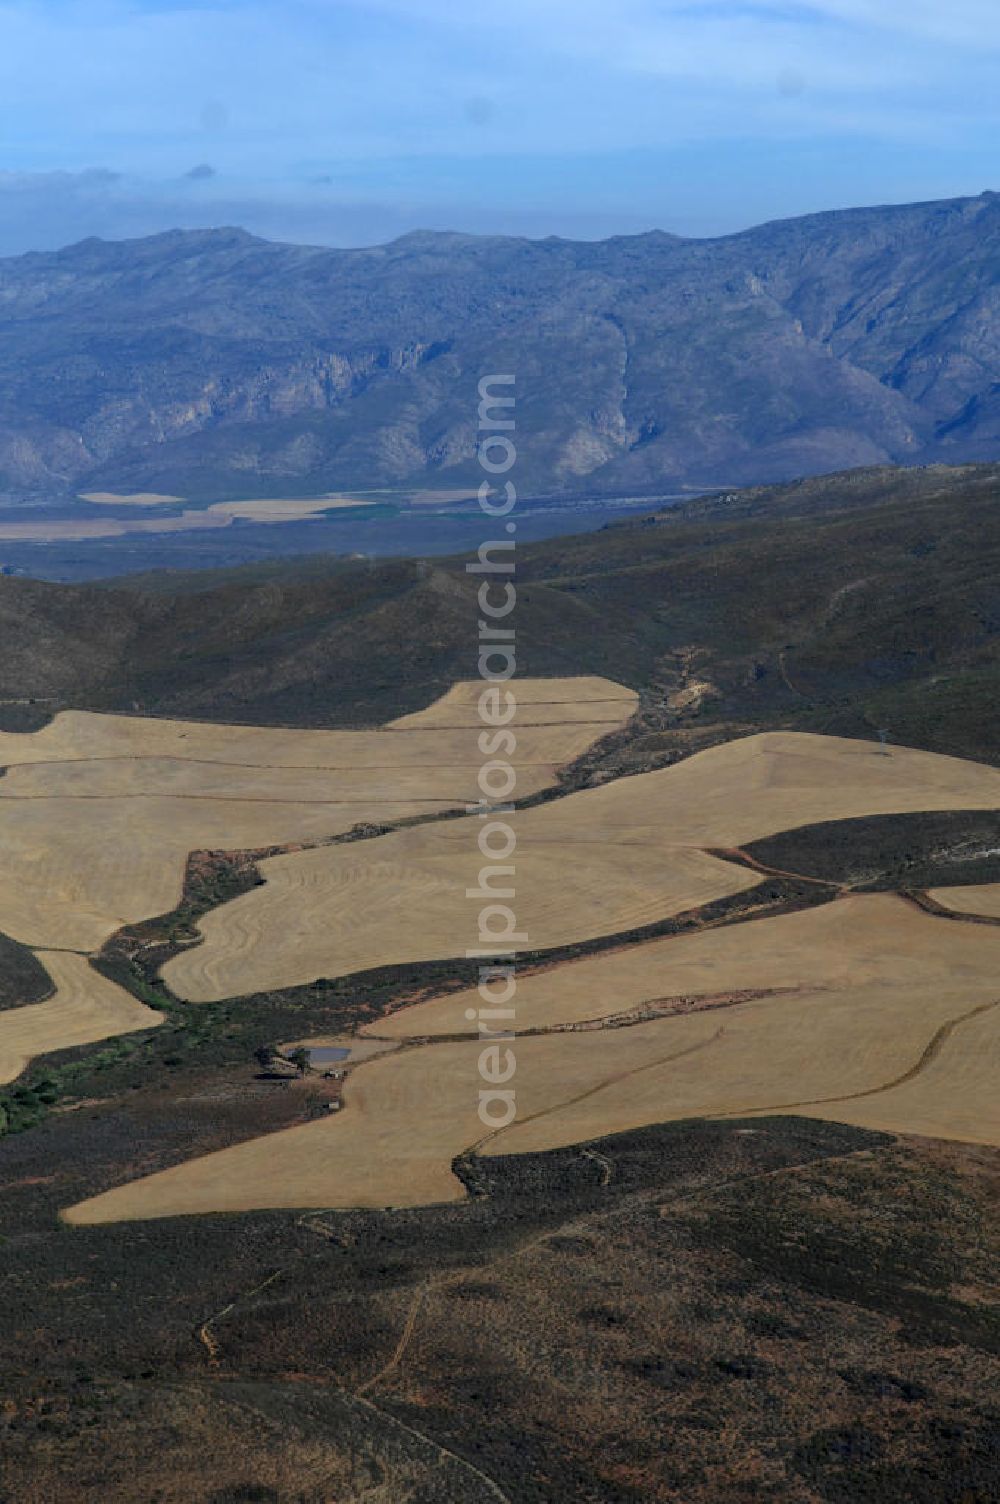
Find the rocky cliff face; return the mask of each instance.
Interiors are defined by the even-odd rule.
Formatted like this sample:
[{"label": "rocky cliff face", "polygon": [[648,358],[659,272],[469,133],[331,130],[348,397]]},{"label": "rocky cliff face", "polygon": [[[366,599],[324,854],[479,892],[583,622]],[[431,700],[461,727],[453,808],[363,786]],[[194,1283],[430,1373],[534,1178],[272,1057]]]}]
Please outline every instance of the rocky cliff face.
[{"label": "rocky cliff face", "polygon": [[463,484],[473,477],[477,379],[491,369],[518,373],[521,484],[540,492],[621,491],[764,481],[860,464],[989,458],[1000,445],[1000,197],[988,193],[974,199],[811,216],[711,241],[687,241],[659,233],[594,244],[419,234],[370,250],[339,251],[271,244],[236,230],[176,232],[132,242],[87,241],[62,251],[0,261],[0,487],[8,499],[64,495],[81,488],[131,486],[205,496],[270,489]]}]

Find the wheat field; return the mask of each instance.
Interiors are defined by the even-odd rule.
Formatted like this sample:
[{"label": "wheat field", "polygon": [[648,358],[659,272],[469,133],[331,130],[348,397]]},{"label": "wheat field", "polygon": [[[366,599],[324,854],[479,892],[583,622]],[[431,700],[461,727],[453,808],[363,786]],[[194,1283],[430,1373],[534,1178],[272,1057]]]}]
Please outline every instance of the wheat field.
[{"label": "wheat field", "polygon": [[0,1012],[0,1084],[15,1080],[34,1057],[49,1051],[94,1043],[112,1036],[158,1026],[164,1017],[97,973],[86,957],[71,953],[40,951],[36,954],[52,980],[54,992],[48,1000]]},{"label": "wheat field", "polygon": [[[121,925],[167,911],[179,901],[187,856],[194,849],[242,850],[328,840],[363,822],[391,823],[462,807],[478,797],[477,774],[482,760],[474,727],[435,726],[432,706],[429,726],[411,716],[407,726],[349,733],[232,726],[66,711],[37,733],[0,733],[0,841],[6,857],[0,879],[0,930],[32,947],[94,950]],[[580,755],[599,737],[621,726],[635,710],[636,695],[613,684],[588,721],[561,717],[559,706],[527,701],[518,715],[517,775],[524,794],[536,792],[553,782],[559,767]]]},{"label": "wheat field", "polygon": [[[651,940],[517,975],[516,1026],[519,1033],[606,1019],[660,1005],[693,1009],[735,992],[819,988],[836,991],[863,986],[975,986],[995,971],[1000,995],[1000,928],[943,923],[893,894],[852,894],[804,911]],[[466,1016],[481,1004],[476,989],[469,989],[407,1007],[363,1028],[363,1035],[395,1040],[474,1034],[479,1024]]]},{"label": "wheat field", "polygon": [[[727,848],[804,824],[867,815],[950,808],[990,808],[1000,805],[1000,771],[981,765],[900,747],[884,757],[869,743],[794,733],[768,733],[716,746],[673,767],[608,783],[510,816],[517,838],[514,887],[527,938],[518,949],[549,948],[641,926],[745,889],[761,880],[747,870],[705,854],[704,848]],[[206,916],[200,927],[205,943],[171,960],[163,975],[178,996],[197,1002],[346,975],[378,965],[458,957],[475,943],[475,906],[466,897],[484,863],[477,849],[478,816],[390,834],[358,848],[330,848],[276,857],[261,866],[267,884]]]},{"label": "wheat field", "polygon": [[[68,711],[35,733],[0,733],[0,849],[0,931],[37,952],[58,986],[52,1000],[0,1014],[0,1066],[11,1080],[38,1054],[148,1026],[160,1018],[99,977],[86,962],[120,926],[171,911],[180,901],[187,860],[193,850],[241,851],[328,841],[360,824],[388,824],[460,808],[478,796],[477,777],[482,758],[474,725],[453,726],[430,706],[401,725],[351,732],[234,726]],[[518,717],[517,773],[523,792],[536,792],[553,782],[560,767],[629,719],[638,701],[633,692],[608,681],[585,681],[582,693],[591,706],[582,718],[569,681],[527,681]]]},{"label": "wheat field", "polygon": [[[864,1126],[1000,1145],[995,1075],[1000,1049],[1000,932],[918,914],[893,895],[874,895],[838,900],[823,910],[760,919],[638,946],[608,957],[570,963],[526,978],[515,1027],[540,1027],[529,993],[543,978],[551,998],[584,992],[582,1004],[555,1012],[614,1017],[632,1000],[675,986],[709,986],[712,1006],[620,1026],[534,1033],[515,1039],[517,1117],[509,1127],[491,1134],[477,1116],[480,1040],[405,1043],[423,1037],[437,1001],[397,1014],[391,1023],[413,1032],[396,1040],[396,1051],[361,1060],[347,1076],[344,1111],[334,1117],[238,1145],[105,1192],[68,1210],[69,1221],[89,1223],[252,1208],[413,1206],[458,1199],[464,1192],[450,1165],[462,1153],[517,1154],[562,1147],[670,1119],[771,1114],[823,1117]],[[580,973],[615,962],[619,973],[590,991]],[[718,1002],[722,984],[731,991],[774,987],[772,994]]]},{"label": "wheat field", "polygon": [[1000,920],[1000,884],[983,884],[954,887],[943,887],[930,890],[929,896],[943,907],[958,913],[973,914]]}]

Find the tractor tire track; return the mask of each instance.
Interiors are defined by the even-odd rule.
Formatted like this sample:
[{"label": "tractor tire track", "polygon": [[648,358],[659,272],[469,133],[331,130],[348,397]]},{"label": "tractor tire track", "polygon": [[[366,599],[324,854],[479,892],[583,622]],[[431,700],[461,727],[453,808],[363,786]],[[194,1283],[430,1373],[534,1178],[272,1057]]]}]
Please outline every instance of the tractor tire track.
[{"label": "tractor tire track", "polygon": [[977,1006],[939,1026],[915,1063],[899,1075],[879,1085],[851,1093],[822,1098],[772,1104],[762,1107],[745,1107],[712,1114],[720,1118],[739,1117],[803,1108],[819,1105],[832,1105],[854,1101],[883,1094],[908,1083],[920,1075],[935,1060],[950,1037],[962,1024],[1000,1006],[999,998]]}]

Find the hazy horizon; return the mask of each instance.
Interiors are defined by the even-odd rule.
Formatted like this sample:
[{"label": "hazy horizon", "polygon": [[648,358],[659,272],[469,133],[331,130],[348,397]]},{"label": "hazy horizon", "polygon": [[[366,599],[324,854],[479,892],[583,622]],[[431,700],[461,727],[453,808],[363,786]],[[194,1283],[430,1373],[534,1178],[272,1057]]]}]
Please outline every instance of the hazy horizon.
[{"label": "hazy horizon", "polygon": [[999,192],[987,187],[978,193],[947,195],[940,198],[842,204],[756,221],[714,234],[682,235],[655,223],[639,229],[596,234],[565,235],[554,232],[532,234],[525,232],[494,230],[465,230],[446,225],[419,224],[375,240],[338,243],[329,240],[292,238],[253,230],[247,224],[230,221],[191,224],[171,223],[160,228],[135,233],[101,234],[96,232],[51,246],[33,246],[19,252],[0,252],[3,256],[67,250],[91,240],[120,244],[174,234],[223,233],[230,232],[245,233],[260,241],[318,249],[376,249],[412,237],[422,235],[471,239],[519,239],[541,242],[548,240],[598,244],[607,240],[659,235],[684,241],[725,240],[785,221],[804,220],[835,214],[861,213],[915,207],[923,203],[972,201]]},{"label": "hazy horizon", "polygon": [[311,0],[219,0],[201,5],[165,0],[10,0],[0,7],[0,254],[62,246],[94,234],[113,239],[235,222],[266,238],[339,247],[383,243],[415,229],[592,239],[652,229],[703,239],[821,210],[978,195],[994,178],[1000,14],[981,0],[960,0],[945,13],[928,1],[889,0],[875,13],[860,0],[803,0],[781,9],[711,0],[577,0],[512,1],[501,17],[475,3],[457,14],[441,0],[366,0],[365,5]]}]

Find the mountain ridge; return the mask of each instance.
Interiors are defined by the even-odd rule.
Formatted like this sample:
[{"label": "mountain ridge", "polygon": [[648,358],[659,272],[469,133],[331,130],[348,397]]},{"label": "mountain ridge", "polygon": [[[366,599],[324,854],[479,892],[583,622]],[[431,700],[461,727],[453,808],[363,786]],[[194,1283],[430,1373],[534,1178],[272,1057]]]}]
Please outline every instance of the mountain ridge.
[{"label": "mountain ridge", "polygon": [[489,369],[518,375],[521,487],[535,495],[608,494],[765,483],[856,466],[992,459],[1000,446],[1000,196],[989,191],[975,198],[822,212],[709,239],[688,239],[657,230],[592,242],[416,231],[381,246],[347,250],[264,241],[239,228],[171,232],[132,241],[83,240],[63,250],[0,259],[0,490],[8,502],[67,498],[81,489],[153,489],[201,499],[289,490],[299,495],[362,485],[399,489],[470,484],[476,473],[476,382]]}]

